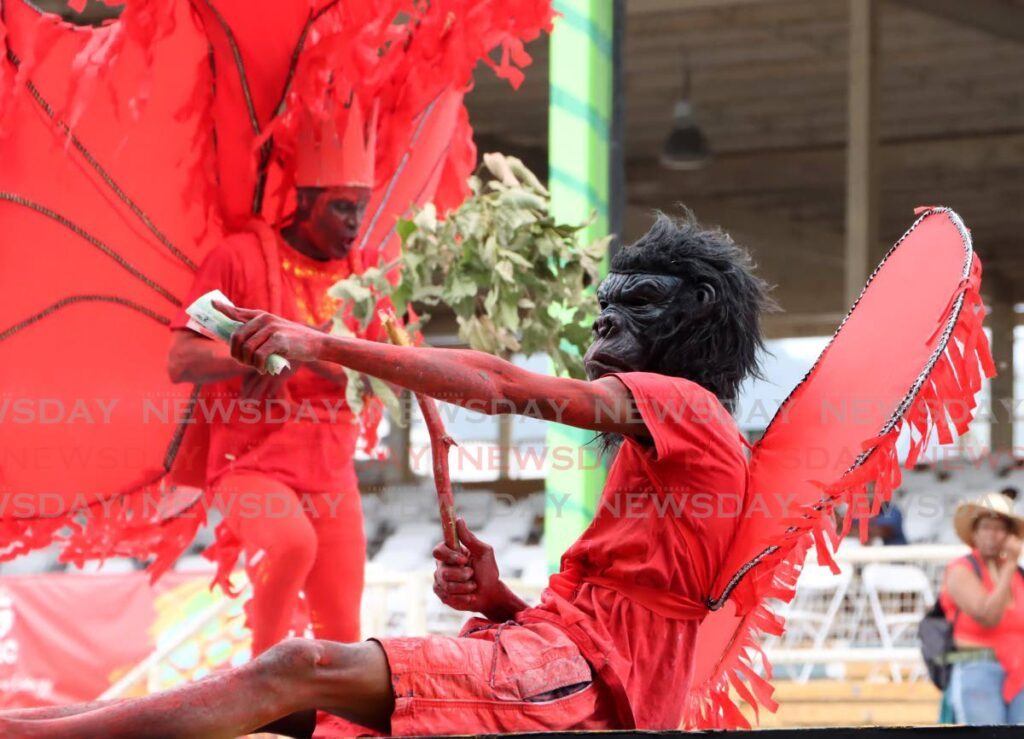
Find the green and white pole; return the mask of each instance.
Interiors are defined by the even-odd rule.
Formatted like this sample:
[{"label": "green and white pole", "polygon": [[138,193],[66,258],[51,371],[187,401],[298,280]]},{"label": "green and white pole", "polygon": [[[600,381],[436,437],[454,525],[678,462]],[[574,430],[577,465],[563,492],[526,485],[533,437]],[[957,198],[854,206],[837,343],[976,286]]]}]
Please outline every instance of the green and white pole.
[{"label": "green and white pole", "polygon": [[[611,0],[555,0],[554,7],[558,14],[550,40],[549,179],[553,214],[561,223],[583,223],[596,212],[596,220],[579,235],[582,244],[609,234],[611,135],[613,115],[615,3]],[[593,447],[594,432],[551,423],[546,440],[552,461],[546,480],[545,543],[549,572],[557,571],[561,554],[582,532],[593,517],[605,479],[605,469]]]}]

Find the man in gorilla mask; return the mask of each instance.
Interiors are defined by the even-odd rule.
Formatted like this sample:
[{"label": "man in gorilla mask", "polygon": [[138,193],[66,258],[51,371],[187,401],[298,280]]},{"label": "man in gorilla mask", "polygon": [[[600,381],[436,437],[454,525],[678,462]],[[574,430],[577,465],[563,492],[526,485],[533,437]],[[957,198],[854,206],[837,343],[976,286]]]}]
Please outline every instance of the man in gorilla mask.
[{"label": "man in gorilla mask", "polygon": [[741,502],[746,490],[747,464],[741,436],[728,411],[743,379],[757,373],[762,340],[760,315],[770,304],[765,283],[752,274],[749,256],[720,231],[701,228],[692,218],[674,220],[660,214],[648,234],[616,255],[598,293],[601,309],[585,359],[589,382],[537,374],[490,355],[469,350],[405,347],[331,336],[264,312],[223,307],[224,313],[245,323],[232,338],[232,357],[261,371],[272,352],[296,362],[324,361],[340,364],[447,402],[525,414],[600,432],[619,446],[593,523],[568,550],[538,605],[530,608],[501,581],[493,552],[459,521],[460,551],[438,544],[434,592],[449,606],[485,616],[469,620],[458,637],[379,638],[358,644],[296,639],[279,644],[248,665],[166,693],[116,703],[8,714],[0,725],[6,735],[46,736],[46,728],[109,736],[233,736],[264,727],[298,736],[308,735],[316,723],[316,708],[341,718],[344,734],[378,731],[399,735],[487,733],[581,729],[678,729],[686,704],[698,625],[707,611],[711,585],[739,522],[734,510],[724,511],[714,502],[725,495]]},{"label": "man in gorilla mask", "polygon": [[763,348],[758,316],[770,306],[765,284],[751,273],[747,254],[720,231],[702,229],[690,219],[675,221],[662,214],[647,234],[630,247],[620,250],[612,260],[611,271],[598,288],[601,313],[594,325],[595,341],[586,354],[589,360],[599,360],[587,371],[593,381],[602,358],[610,359],[618,370],[652,372],[689,379],[715,394],[724,403],[732,403],[743,379],[757,372],[759,351]]}]

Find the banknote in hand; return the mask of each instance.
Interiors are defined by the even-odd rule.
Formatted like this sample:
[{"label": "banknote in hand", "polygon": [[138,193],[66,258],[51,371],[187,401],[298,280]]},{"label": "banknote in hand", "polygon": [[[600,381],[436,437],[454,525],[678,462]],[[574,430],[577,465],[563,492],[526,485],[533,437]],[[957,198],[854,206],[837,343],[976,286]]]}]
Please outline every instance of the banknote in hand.
[{"label": "banknote in hand", "polygon": [[[187,327],[209,338],[229,343],[233,334],[243,323],[229,318],[218,311],[213,305],[214,301],[233,306],[234,304],[219,290],[213,290],[201,296],[186,309],[186,313],[190,318]],[[291,366],[285,358],[273,353],[267,361],[265,370],[276,375]]]}]

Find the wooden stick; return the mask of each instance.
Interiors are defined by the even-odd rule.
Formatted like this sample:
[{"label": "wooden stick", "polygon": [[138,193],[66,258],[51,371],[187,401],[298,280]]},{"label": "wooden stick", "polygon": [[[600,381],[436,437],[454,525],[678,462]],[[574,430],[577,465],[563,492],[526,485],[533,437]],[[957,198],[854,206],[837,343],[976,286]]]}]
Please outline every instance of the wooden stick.
[{"label": "wooden stick", "polygon": [[[416,398],[426,423],[431,444],[434,477],[445,544],[451,549],[458,550],[460,546],[456,529],[456,515],[450,477],[448,459],[450,447],[457,445],[447,433],[437,409],[435,399],[416,393]],[[393,344],[400,346],[412,346],[409,335],[399,323],[394,315],[381,310],[378,315]]]}]

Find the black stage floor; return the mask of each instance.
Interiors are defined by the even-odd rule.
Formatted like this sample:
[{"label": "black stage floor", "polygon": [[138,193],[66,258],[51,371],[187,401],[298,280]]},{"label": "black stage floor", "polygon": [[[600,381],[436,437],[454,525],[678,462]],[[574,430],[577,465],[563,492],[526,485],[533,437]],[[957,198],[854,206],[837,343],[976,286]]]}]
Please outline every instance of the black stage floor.
[{"label": "black stage floor", "polygon": [[545,732],[510,735],[477,735],[483,737],[506,737],[510,736],[551,739],[591,736],[601,739],[625,739],[629,737],[668,737],[717,736],[723,739],[989,739],[1024,739],[1024,726],[984,727],[944,726],[903,727],[846,727],[824,728],[770,729],[751,731],[731,731],[663,732],[646,731],[568,732],[549,733]]}]

